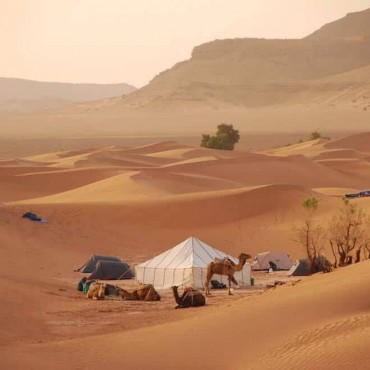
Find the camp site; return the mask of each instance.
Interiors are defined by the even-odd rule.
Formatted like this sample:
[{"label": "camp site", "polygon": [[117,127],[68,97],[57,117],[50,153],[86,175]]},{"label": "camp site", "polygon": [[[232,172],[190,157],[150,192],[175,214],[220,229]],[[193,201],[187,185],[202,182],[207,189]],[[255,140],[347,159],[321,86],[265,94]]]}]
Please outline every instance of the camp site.
[{"label": "camp site", "polygon": [[159,0],[2,0],[0,11],[0,252],[0,370],[370,370],[370,0]]}]

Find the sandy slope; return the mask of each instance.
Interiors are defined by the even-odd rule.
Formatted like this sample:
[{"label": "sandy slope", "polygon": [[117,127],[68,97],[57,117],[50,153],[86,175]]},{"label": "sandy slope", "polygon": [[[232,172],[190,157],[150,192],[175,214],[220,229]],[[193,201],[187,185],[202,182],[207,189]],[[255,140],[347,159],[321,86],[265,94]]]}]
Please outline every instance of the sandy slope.
[{"label": "sandy slope", "polygon": [[[156,369],[171,368],[187,369],[191,367],[198,369],[212,369],[216,366],[229,369],[264,369],[273,366],[278,369],[294,368],[337,369],[366,369],[370,360],[366,345],[370,339],[370,301],[367,288],[370,282],[370,263],[367,261],[355,266],[346,268],[329,275],[319,275],[294,287],[286,286],[253,298],[238,302],[219,310],[198,309],[193,312],[194,317],[182,321],[131,331],[127,333],[118,333],[97,337],[48,344],[30,345],[17,349],[18,355],[14,358],[10,349],[5,356],[5,366],[9,367],[27,363],[30,368],[46,369],[52,363],[54,369],[75,369],[87,367],[97,369],[108,364],[111,369],[121,368],[123,362],[126,368]],[[221,340],[223,349],[215,351]]]},{"label": "sandy slope", "polygon": [[[195,368],[212,368],[217,364],[230,369],[269,368],[273,360],[285,368],[297,368],[297,359],[310,368],[366,368],[369,360],[364,344],[369,338],[369,302],[366,290],[369,280],[369,262],[315,277],[294,286],[286,286],[262,295],[226,299],[216,296],[210,299],[208,310],[174,311],[172,297],[167,293],[159,310],[115,301],[97,302],[87,301],[74,290],[78,277],[72,270],[78,267],[93,253],[117,255],[131,264],[139,263],[193,235],[235,256],[244,251],[252,254],[266,250],[286,250],[294,259],[305,255],[292,239],[292,226],[304,216],[298,205],[312,194],[320,200],[318,216],[325,225],[340,205],[342,194],[368,187],[370,180],[367,165],[370,152],[362,143],[363,134],[335,141],[308,142],[263,153],[221,152],[170,142],[162,142],[131,148],[108,147],[47,154],[0,163],[1,190],[0,221],[1,249],[0,285],[4,293],[0,319],[2,337],[0,344],[4,369],[24,368],[45,369],[84,368],[95,357],[89,367],[97,368],[107,363],[112,370],[125,363],[126,368],[184,368],[195,362]],[[20,217],[28,209],[48,219],[48,224],[33,223]],[[370,212],[370,199],[354,200]],[[216,350],[221,344],[228,355]],[[331,363],[323,362],[327,355]]]}]

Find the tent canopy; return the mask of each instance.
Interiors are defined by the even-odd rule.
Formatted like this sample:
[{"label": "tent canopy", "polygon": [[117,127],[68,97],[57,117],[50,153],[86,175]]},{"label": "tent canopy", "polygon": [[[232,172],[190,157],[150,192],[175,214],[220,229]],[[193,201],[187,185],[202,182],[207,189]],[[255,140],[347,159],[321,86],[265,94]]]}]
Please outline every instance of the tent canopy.
[{"label": "tent canopy", "polygon": [[96,265],[94,270],[88,278],[89,279],[100,279],[113,280],[130,279],[134,277],[134,274],[126,263],[119,261],[112,261],[100,260]]},{"label": "tent canopy", "polygon": [[[290,276],[306,276],[311,274],[310,269],[309,260],[307,259],[301,259],[296,261],[296,262],[292,267],[287,273]],[[333,267],[332,263],[328,260],[327,260],[325,256],[320,255],[314,262],[314,266],[315,272],[321,272],[323,271],[325,266],[328,266]]]},{"label": "tent canopy", "polygon": [[[206,270],[209,263],[213,262],[215,258],[230,258],[233,262],[238,263],[238,259],[224,253],[201,241],[195,237],[190,237],[181,243],[159,255],[135,267],[136,277],[140,283],[151,284],[157,289],[167,289],[174,285],[182,287],[187,286],[191,286],[195,288],[203,288],[206,280]],[[235,272],[234,276],[239,285],[250,285],[250,264],[246,263],[241,271]],[[227,276],[213,275],[212,280],[217,280],[224,283],[227,283]]]},{"label": "tent canopy", "polygon": [[93,255],[91,255],[91,256],[87,262],[81,267],[76,271],[78,271],[82,273],[89,273],[93,272],[98,261],[117,261],[121,262],[121,260],[119,258],[111,256]]},{"label": "tent canopy", "polygon": [[293,266],[293,262],[290,258],[288,254],[284,252],[267,251],[262,253],[257,254],[252,265],[252,270],[268,270],[270,267],[269,262],[271,261],[276,264],[278,270],[289,270]]}]

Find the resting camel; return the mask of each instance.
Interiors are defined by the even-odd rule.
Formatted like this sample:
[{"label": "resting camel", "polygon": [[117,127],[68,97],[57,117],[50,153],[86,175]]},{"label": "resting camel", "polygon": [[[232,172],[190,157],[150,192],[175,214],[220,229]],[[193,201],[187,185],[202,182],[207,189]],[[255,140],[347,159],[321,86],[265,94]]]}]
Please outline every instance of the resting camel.
[{"label": "resting camel", "polygon": [[180,308],[197,307],[205,305],[205,298],[203,294],[199,291],[197,290],[184,290],[184,291],[181,297],[179,296],[178,292],[178,288],[177,286],[173,286],[172,288],[175,299],[177,304],[179,305],[174,308]]},{"label": "resting camel", "polygon": [[231,282],[237,285],[237,283],[234,277],[234,273],[241,270],[245,264],[247,260],[251,258],[250,254],[241,253],[238,258],[239,260],[238,264],[236,264],[228,258],[220,259],[216,259],[207,266],[207,275],[206,279],[205,288],[206,295],[210,295],[209,286],[210,281],[214,274],[224,275],[228,276],[229,290],[229,295],[232,295],[231,290]]},{"label": "resting camel", "polygon": [[105,284],[100,282],[92,282],[89,287],[89,289],[87,293],[87,298],[91,298],[95,300],[100,300],[105,298]]},{"label": "resting camel", "polygon": [[145,285],[146,284],[141,284],[139,287],[132,292],[129,292],[119,287],[116,288],[119,295],[125,300],[133,300],[154,301],[158,301],[160,300],[160,296],[156,290],[154,289],[153,285],[149,284]]}]

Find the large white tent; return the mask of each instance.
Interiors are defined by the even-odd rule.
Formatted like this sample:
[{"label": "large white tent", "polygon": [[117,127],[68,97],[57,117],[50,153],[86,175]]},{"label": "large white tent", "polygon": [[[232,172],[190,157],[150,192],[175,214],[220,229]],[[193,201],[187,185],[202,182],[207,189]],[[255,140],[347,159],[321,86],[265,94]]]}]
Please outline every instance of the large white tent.
[{"label": "large white tent", "polygon": [[252,270],[266,270],[270,268],[269,262],[271,261],[276,264],[277,268],[280,270],[289,270],[293,266],[293,262],[287,253],[281,252],[269,251],[257,254],[252,265]]},{"label": "large white tent", "polygon": [[[135,267],[136,278],[140,283],[151,284],[157,289],[167,289],[173,286],[191,286],[198,289],[204,288],[206,277],[206,271],[208,264],[212,262],[216,258],[230,258],[233,262],[238,263],[238,259],[220,251],[194,237],[190,237],[181,243],[159,255]],[[245,286],[250,285],[250,274],[251,270],[250,265],[247,261],[242,270],[234,273],[234,277],[240,286]],[[228,284],[227,276],[215,275],[211,279]]]}]

